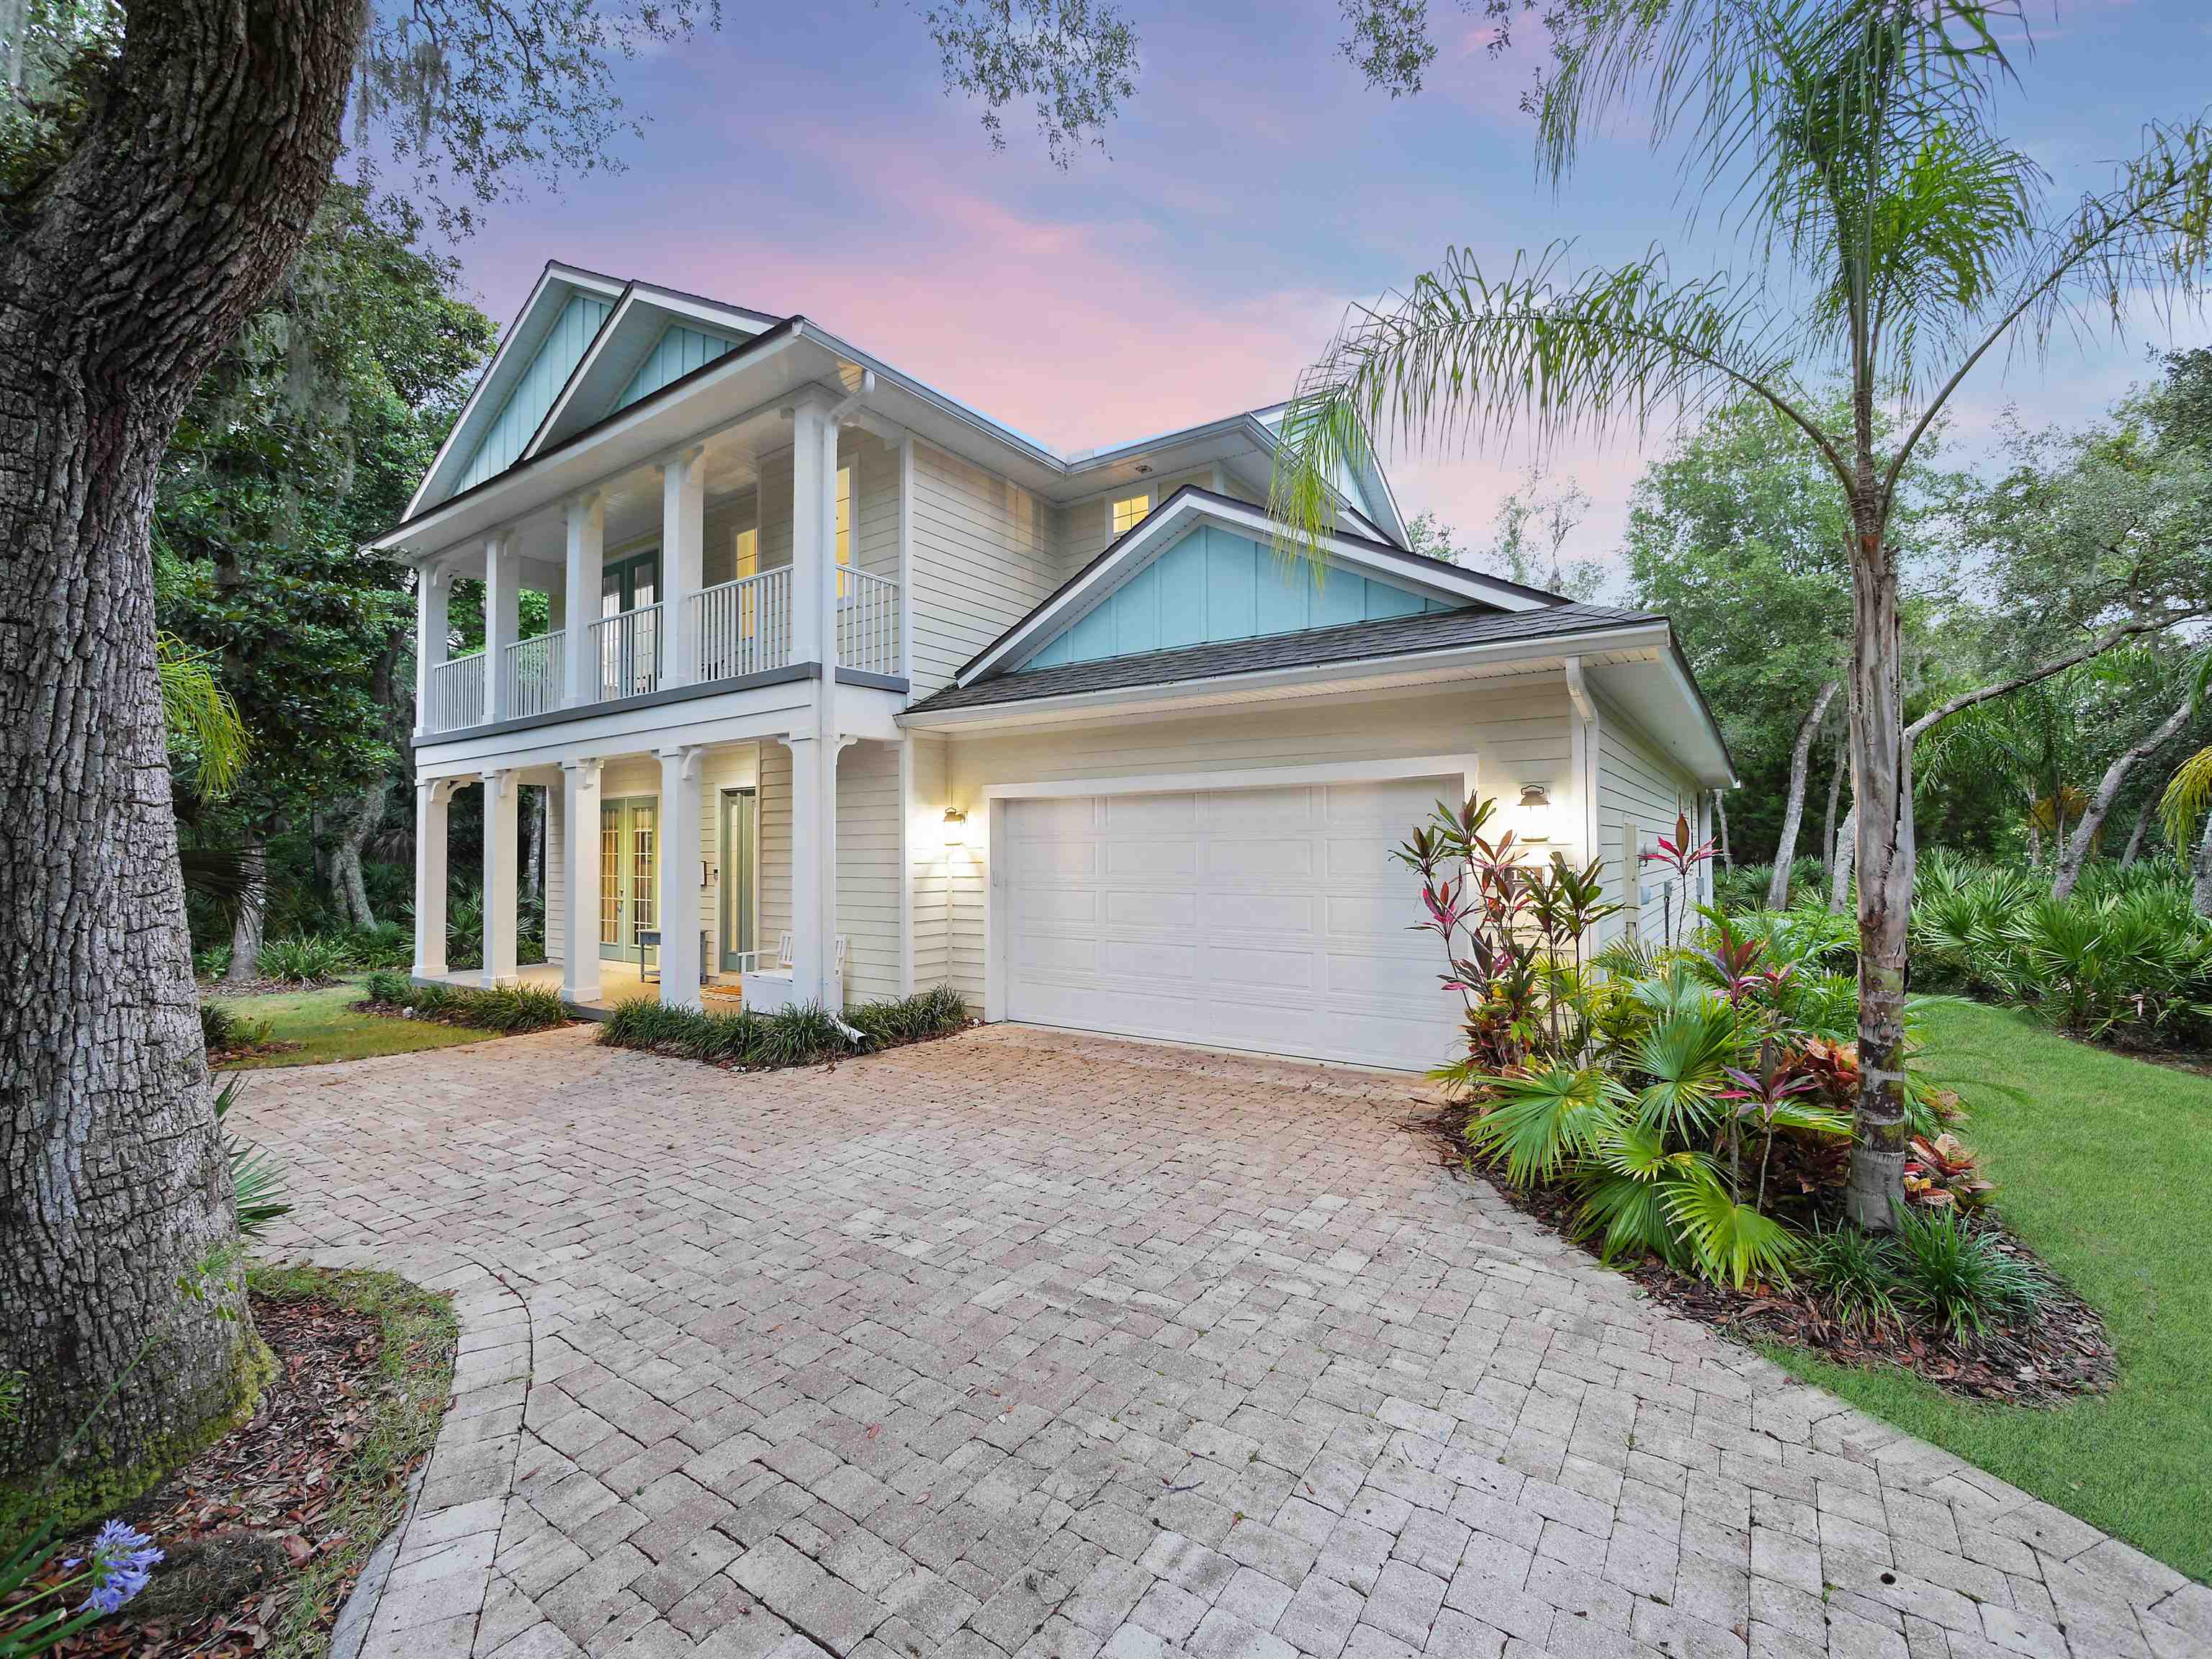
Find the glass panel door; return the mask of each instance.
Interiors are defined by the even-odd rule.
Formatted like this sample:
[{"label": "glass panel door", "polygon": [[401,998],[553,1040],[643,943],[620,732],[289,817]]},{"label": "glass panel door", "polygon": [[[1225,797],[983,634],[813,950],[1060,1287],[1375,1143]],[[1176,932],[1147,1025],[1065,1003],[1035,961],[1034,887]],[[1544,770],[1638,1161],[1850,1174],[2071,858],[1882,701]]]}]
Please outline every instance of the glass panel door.
[{"label": "glass panel door", "polygon": [[607,800],[601,805],[600,900],[599,950],[602,959],[641,962],[638,930],[653,928],[657,893],[657,802],[652,796]]},{"label": "glass panel door", "polygon": [[721,895],[721,969],[725,972],[743,972],[757,948],[756,935],[755,868],[757,831],[757,799],[754,788],[724,790],[721,799],[721,828],[724,866]]}]

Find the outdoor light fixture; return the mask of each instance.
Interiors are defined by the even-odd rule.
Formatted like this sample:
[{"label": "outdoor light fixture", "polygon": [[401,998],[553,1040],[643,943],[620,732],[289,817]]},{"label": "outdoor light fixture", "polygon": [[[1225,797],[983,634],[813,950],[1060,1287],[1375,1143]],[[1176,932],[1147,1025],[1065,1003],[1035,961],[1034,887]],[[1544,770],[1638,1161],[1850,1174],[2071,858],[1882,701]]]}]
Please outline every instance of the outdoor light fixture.
[{"label": "outdoor light fixture", "polygon": [[961,844],[965,838],[966,813],[957,807],[948,807],[944,814],[943,823],[944,842],[948,848]]},{"label": "outdoor light fixture", "polygon": [[1522,787],[1518,805],[1521,840],[1532,842],[1544,842],[1550,837],[1551,804],[1547,787],[1538,784],[1526,784]]}]

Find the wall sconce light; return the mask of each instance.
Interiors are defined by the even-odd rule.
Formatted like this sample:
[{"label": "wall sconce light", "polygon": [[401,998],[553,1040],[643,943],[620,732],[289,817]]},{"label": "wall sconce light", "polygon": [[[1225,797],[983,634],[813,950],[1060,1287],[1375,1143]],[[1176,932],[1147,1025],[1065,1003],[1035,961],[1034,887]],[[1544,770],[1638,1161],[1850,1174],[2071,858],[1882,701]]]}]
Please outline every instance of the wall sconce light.
[{"label": "wall sconce light", "polygon": [[963,810],[955,807],[947,807],[943,820],[943,835],[945,845],[949,848],[962,844],[965,840],[967,817]]},{"label": "wall sconce light", "polygon": [[1545,842],[1550,839],[1551,802],[1546,786],[1528,783],[1522,787],[1518,808],[1521,840],[1531,842]]}]

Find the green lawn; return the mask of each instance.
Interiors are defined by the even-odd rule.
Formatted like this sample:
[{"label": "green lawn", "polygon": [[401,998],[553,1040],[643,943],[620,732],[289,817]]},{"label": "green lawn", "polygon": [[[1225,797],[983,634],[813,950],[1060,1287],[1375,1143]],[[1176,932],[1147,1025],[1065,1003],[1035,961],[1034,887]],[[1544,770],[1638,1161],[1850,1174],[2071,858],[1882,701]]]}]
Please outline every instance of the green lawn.
[{"label": "green lawn", "polygon": [[222,1069],[252,1069],[309,1065],[434,1048],[487,1040],[497,1033],[422,1019],[407,1019],[356,1010],[364,993],[360,980],[349,980],[322,988],[289,993],[208,999],[226,1005],[245,1020],[269,1022],[272,1042],[299,1046],[222,1063]]},{"label": "green lawn", "polygon": [[2106,1316],[2117,1347],[2119,1381],[2109,1397],[2050,1411],[1965,1403],[1900,1372],[1850,1370],[1777,1349],[1772,1356],[1796,1373],[2094,1524],[2199,1579],[2212,1578],[2212,1080],[2062,1039],[2024,1013],[1966,1004],[1929,1007],[1923,1017],[1925,1071],[1961,1093],[1971,1113],[1963,1131],[1998,1184],[1997,1203],[2017,1232]]}]

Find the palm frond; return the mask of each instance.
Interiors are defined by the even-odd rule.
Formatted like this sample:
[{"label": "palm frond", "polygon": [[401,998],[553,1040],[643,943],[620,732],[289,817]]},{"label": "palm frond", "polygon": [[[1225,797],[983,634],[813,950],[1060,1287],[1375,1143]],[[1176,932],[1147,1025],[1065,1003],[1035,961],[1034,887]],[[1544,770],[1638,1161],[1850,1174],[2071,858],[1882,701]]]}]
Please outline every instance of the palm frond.
[{"label": "palm frond", "polygon": [[166,725],[171,741],[190,766],[195,791],[204,799],[220,799],[235,787],[244,765],[249,738],[234,701],[220,683],[210,654],[195,650],[173,636],[162,635],[157,641],[156,665]]},{"label": "palm frond", "polygon": [[2160,804],[2160,821],[2169,843],[2178,849],[2186,847],[2193,837],[2196,827],[2212,806],[2212,745],[2193,753],[2178,768],[2166,787]]}]

